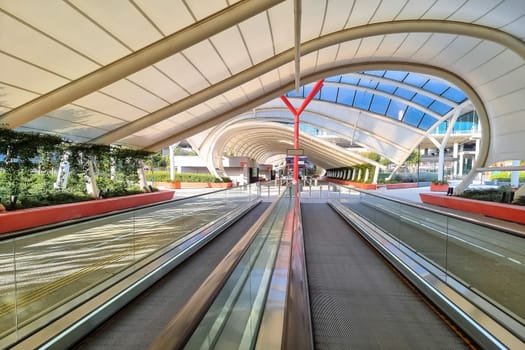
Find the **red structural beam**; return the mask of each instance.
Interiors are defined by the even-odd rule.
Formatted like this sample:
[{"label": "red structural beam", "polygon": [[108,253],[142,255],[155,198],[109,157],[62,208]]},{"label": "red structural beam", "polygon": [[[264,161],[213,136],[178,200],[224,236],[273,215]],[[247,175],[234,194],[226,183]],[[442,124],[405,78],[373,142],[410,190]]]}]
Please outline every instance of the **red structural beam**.
[{"label": "red structural beam", "polygon": [[[286,97],[282,94],[281,99],[294,116],[294,149],[299,149],[299,121],[300,115],[311,101],[323,85],[324,79],[320,79],[314,86],[297,111]],[[298,155],[294,155],[294,182],[297,183],[298,181]]]}]

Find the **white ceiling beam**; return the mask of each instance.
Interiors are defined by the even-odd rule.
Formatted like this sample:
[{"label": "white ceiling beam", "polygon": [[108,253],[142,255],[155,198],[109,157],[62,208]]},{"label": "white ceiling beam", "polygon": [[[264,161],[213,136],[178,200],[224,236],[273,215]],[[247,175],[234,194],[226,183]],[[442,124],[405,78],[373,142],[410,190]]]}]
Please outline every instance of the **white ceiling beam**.
[{"label": "white ceiling beam", "polygon": [[302,11],[301,6],[301,0],[294,0],[294,39],[295,59],[294,57],[295,63],[295,89],[297,94],[299,94],[299,90],[301,85],[300,82],[300,71],[301,49],[301,15]]},{"label": "white ceiling beam", "polygon": [[[381,35],[406,32],[411,33],[431,32],[465,35],[497,42],[509,48],[525,59],[525,45],[518,39],[504,32],[491,28],[472,24],[456,22],[447,22],[436,20],[407,20],[372,24],[347,29],[313,39],[301,45],[301,54],[306,55],[312,52],[343,42]],[[92,142],[109,144],[150,126],[195,106],[290,62],[294,59],[295,49],[291,48],[243,71],[177,102],[145,116],[92,140]],[[359,63],[352,65],[364,70],[371,69],[366,67],[378,67],[374,69],[383,69],[398,66],[402,66],[404,70],[410,70],[412,63],[381,61],[383,62]],[[244,105],[252,109],[286,91],[294,90],[293,84],[284,84],[277,90],[277,94],[266,99],[256,98],[260,103],[248,103]],[[325,70],[335,73],[329,74],[316,73],[309,76],[314,78],[307,79],[303,78],[303,85],[337,73],[342,67]],[[471,99],[473,90],[463,81],[458,85],[458,77],[452,80],[447,77],[452,74],[447,74],[443,78],[453,83],[466,93]],[[198,125],[209,125],[203,128],[199,127],[200,132],[219,123],[206,121]],[[432,74],[429,66],[426,73]],[[160,145],[164,141],[159,141],[154,145]],[[446,71],[437,69],[436,71]],[[227,113],[216,118],[220,118]]]},{"label": "white ceiling beam", "polygon": [[16,128],[52,111],[128,76],[185,49],[243,21],[257,14],[270,8],[284,0],[245,0],[236,3],[223,10],[216,13],[185,28],[103,67],[24,104],[3,115],[0,119],[0,123],[10,128]]}]

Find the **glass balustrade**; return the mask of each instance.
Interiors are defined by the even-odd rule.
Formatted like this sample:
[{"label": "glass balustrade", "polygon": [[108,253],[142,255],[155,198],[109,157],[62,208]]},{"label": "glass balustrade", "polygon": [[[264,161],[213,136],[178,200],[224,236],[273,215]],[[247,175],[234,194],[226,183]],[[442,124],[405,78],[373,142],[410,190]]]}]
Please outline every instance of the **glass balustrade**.
[{"label": "glass balustrade", "polygon": [[13,343],[81,304],[103,290],[178,244],[197,229],[256,199],[260,194],[260,189],[254,184],[210,193],[124,213],[22,236],[0,240],[0,348]]},{"label": "glass balustrade", "polygon": [[525,237],[471,222],[449,215],[417,206],[348,188],[330,185],[330,198],[338,200],[344,205],[397,240],[398,245],[411,250],[435,266],[439,278],[446,282],[450,279],[461,282],[465,289],[484,299],[520,323],[525,325]]}]

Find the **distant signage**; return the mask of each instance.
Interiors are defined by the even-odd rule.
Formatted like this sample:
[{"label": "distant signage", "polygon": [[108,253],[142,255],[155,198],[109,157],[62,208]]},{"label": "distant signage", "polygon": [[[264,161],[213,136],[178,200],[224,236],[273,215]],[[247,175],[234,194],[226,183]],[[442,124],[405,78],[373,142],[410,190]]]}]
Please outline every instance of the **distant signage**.
[{"label": "distant signage", "polygon": [[248,166],[248,162],[244,161],[241,161],[240,164],[241,167],[247,167]]},{"label": "distant signage", "polygon": [[[305,156],[300,156],[298,160],[299,169],[300,168],[304,168],[307,162],[307,157]],[[286,157],[286,164],[288,168],[292,168],[293,166],[294,158],[293,156],[290,156]]]},{"label": "distant signage", "polygon": [[287,156],[303,156],[304,154],[304,149],[288,149],[287,152]]}]

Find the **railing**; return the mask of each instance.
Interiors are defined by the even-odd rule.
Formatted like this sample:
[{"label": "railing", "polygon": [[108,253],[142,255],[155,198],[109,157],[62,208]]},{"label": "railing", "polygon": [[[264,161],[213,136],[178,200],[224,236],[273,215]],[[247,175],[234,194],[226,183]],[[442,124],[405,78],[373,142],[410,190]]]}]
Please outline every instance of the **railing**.
[{"label": "railing", "polygon": [[[383,243],[384,249],[399,252],[413,261],[417,261],[417,267],[409,268],[412,273],[421,272],[420,280],[428,280],[423,274],[427,273],[435,277],[433,289],[438,290],[444,285],[458,294],[458,300],[451,302],[458,308],[460,296],[465,299],[466,310],[461,311],[473,322],[478,323],[479,329],[488,333],[487,337],[496,339],[494,343],[511,344],[524,346],[525,336],[525,303],[523,302],[525,286],[525,236],[521,231],[507,230],[493,225],[483,224],[458,216],[366,192],[335,185],[330,185],[330,197],[351,211],[352,220],[359,222],[361,217],[366,220],[357,225],[366,230],[366,226],[373,231],[378,232],[374,241]],[[400,262],[405,258],[394,257]]]},{"label": "railing", "polygon": [[[273,204],[202,285],[197,292],[157,338],[150,349],[178,349],[247,348],[271,349],[275,348],[304,349],[312,349],[311,326],[309,314],[308,293],[302,243],[302,231],[300,223],[299,199],[293,190],[283,192],[283,196]],[[288,298],[294,298],[294,303],[288,302]],[[292,257],[292,249],[295,253]]]},{"label": "railing", "polygon": [[[65,322],[61,317],[91,303],[98,313],[103,314],[93,301],[106,293],[107,298],[100,303],[119,305],[125,301],[116,302],[109,289],[130,299],[133,294],[128,283],[134,286],[143,283],[137,293],[157,279],[169,268],[174,266],[228,225],[235,218],[256,204],[255,200],[260,197],[260,188],[251,185],[213,192],[115,215],[110,215],[93,220],[22,236],[0,239],[0,280],[0,348],[6,347],[34,334],[43,332],[46,326],[72,328],[76,327],[74,322],[84,322],[86,315],[70,316]],[[26,346],[33,347],[31,340],[24,340]],[[122,290],[116,290],[120,282]],[[132,277],[136,273],[141,276]]]}]

